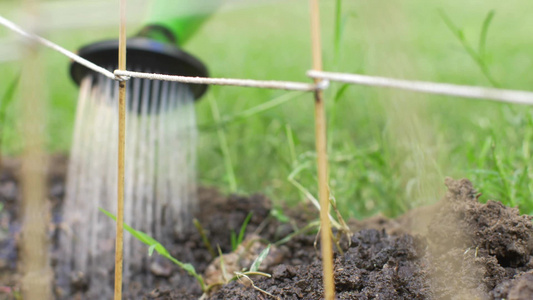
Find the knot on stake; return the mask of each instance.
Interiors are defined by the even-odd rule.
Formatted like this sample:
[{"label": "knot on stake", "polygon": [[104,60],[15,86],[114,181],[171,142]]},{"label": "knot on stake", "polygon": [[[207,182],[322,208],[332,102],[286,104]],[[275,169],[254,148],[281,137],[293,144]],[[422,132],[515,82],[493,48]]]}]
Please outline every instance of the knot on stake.
[{"label": "knot on stake", "polygon": [[330,81],[325,79],[321,80],[315,84],[315,89],[318,90],[324,90],[328,88],[330,84]]},{"label": "knot on stake", "polygon": [[131,76],[121,75],[117,75],[117,71],[121,71],[120,70],[116,70],[112,73],[114,73],[114,77],[113,79],[120,82],[126,81],[131,79]]}]

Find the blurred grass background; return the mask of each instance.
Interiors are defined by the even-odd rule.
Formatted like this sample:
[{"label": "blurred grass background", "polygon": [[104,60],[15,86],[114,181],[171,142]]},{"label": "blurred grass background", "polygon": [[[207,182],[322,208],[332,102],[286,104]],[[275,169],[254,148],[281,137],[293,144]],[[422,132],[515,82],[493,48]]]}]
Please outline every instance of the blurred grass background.
[{"label": "blurred grass background", "polygon": [[[444,176],[470,178],[483,194],[481,200],[494,199],[520,208],[523,213],[533,214],[533,166],[530,158],[533,136],[533,111],[530,107],[356,86],[333,85],[326,93],[328,123],[331,190],[344,214],[349,217],[361,218],[381,212],[391,217],[421,204],[434,202],[444,195]],[[489,11],[494,10],[495,14],[488,30],[485,61],[490,73],[503,88],[529,90],[533,84],[533,41],[531,37],[533,1],[524,0],[508,2],[490,0],[407,0],[400,3],[382,0],[366,1],[332,1],[320,1],[325,70],[482,86],[492,86],[439,15],[439,10],[445,12],[473,47],[477,47],[482,25]],[[197,105],[197,118],[200,130],[198,173],[201,184],[215,186],[226,192],[264,193],[278,203],[296,203],[304,197],[288,179],[290,175],[312,193],[316,194],[313,103],[311,95],[280,91],[230,87],[210,87],[209,92]],[[232,1],[215,14],[184,47],[206,63],[213,77],[225,77],[309,81],[304,74],[311,66],[308,5],[306,0],[287,1]],[[118,13],[107,1],[50,1],[43,1],[43,36],[71,50],[98,40],[116,37],[118,33]],[[47,92],[43,97],[49,104],[49,120],[46,126],[48,148],[51,153],[69,152],[78,90],[68,75],[68,59],[50,50],[44,50],[42,54]],[[22,68],[13,50],[19,37],[0,27],[0,98],[5,93]],[[7,155],[17,155],[21,149],[16,128],[17,105],[10,105],[6,111],[2,150]],[[141,27],[143,14],[150,1],[132,0],[129,4],[129,35]],[[16,0],[0,2],[0,15],[20,21],[22,9]],[[69,2],[70,13],[63,7]]]}]

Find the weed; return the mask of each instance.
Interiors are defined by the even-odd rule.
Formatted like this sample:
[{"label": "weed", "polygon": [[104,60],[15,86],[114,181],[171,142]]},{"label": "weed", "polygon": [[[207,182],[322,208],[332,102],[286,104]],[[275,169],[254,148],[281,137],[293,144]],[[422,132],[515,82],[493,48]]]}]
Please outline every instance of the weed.
[{"label": "weed", "polygon": [[451,20],[443,10],[439,10],[439,14],[447,26],[450,30],[460,42],[466,51],[472,59],[476,62],[483,74],[489,81],[494,87],[500,87],[500,84],[495,80],[490,71],[487,60],[486,49],[486,42],[488,33],[488,29],[495,14],[494,10],[489,11],[487,15],[484,20],[480,34],[477,51],[469,43],[464,35],[463,30],[459,29]]}]

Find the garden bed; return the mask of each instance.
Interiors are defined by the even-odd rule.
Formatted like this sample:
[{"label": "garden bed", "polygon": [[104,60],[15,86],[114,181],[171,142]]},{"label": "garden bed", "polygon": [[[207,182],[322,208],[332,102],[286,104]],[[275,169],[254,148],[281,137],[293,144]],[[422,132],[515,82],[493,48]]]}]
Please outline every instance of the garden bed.
[{"label": "garden bed", "polygon": [[[339,247],[335,252],[335,280],[338,299],[533,299],[533,228],[530,216],[520,216],[517,209],[505,207],[498,202],[488,201],[485,205],[478,202],[479,195],[469,181],[446,179],[448,191],[441,201],[431,206],[414,210],[396,219],[391,220],[378,216],[362,221],[348,221],[352,236],[341,238]],[[301,229],[316,219],[317,213],[312,207],[304,206],[283,211],[290,221],[272,215],[270,200],[260,195],[224,197],[212,189],[199,189],[201,212],[196,216],[213,248],[219,246],[223,253],[224,271],[230,273],[249,267],[266,245],[265,241],[274,242],[282,240],[297,228]],[[271,246],[268,257],[262,262],[260,270],[269,274],[272,278],[256,275],[250,277],[254,286],[244,277],[213,289],[206,299],[274,299],[321,299],[323,289],[319,245],[315,245],[316,230],[294,236],[286,242]],[[0,175],[0,200],[4,207],[0,214],[0,299],[15,299],[19,277],[16,273],[20,202],[17,160],[7,160]],[[124,299],[197,299],[203,295],[200,287],[193,278],[160,256],[141,274],[135,274],[131,283],[124,291]],[[197,229],[193,227],[173,239],[173,243],[165,245],[171,254],[182,261],[191,263],[208,283],[223,279],[220,258],[213,258]],[[49,199],[51,210],[51,235],[55,243],[61,221],[60,210],[64,192],[65,158],[54,158],[49,176]],[[230,234],[238,233],[249,212],[254,212],[246,229],[247,236],[233,254]],[[84,295],[88,283],[79,279],[71,283],[75,294],[63,298],[96,299],[94,295]],[[52,263],[62,251],[53,245],[51,251]],[[56,293],[61,294],[63,286],[56,286]]]}]

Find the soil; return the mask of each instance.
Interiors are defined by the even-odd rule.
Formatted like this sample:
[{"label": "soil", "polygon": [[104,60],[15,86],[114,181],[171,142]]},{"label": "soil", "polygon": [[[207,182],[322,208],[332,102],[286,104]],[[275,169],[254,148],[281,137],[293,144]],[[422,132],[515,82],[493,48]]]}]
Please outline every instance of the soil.
[{"label": "soil", "polygon": [[[533,229],[531,216],[520,215],[517,209],[506,207],[496,201],[488,201],[485,205],[478,202],[479,195],[469,180],[446,179],[448,191],[442,200],[431,206],[413,210],[394,220],[376,216],[362,221],[348,220],[352,234],[348,237],[344,234],[336,251],[334,269],[337,299],[533,299]],[[197,217],[215,251],[218,245],[224,256],[215,257],[209,252],[197,229],[193,227],[172,238],[172,243],[165,245],[171,254],[182,261],[191,263],[208,283],[217,283],[250,266],[269,243],[279,241],[317,219],[317,213],[312,207],[306,206],[283,210],[291,221],[273,217],[271,201],[262,195],[244,196],[233,195],[226,197],[212,189],[200,188],[199,193],[201,211]],[[321,299],[323,294],[320,249],[320,245],[316,245],[316,229],[305,232],[300,232],[284,243],[272,244],[267,258],[262,261],[259,271],[271,274],[270,278],[262,275],[242,276],[224,285],[217,285],[202,299]],[[0,174],[0,202],[5,206],[0,213],[0,299],[14,299],[19,288],[17,270],[20,201],[18,177],[18,164],[16,160],[6,160]],[[125,289],[124,299],[199,299],[203,294],[196,281],[185,272],[163,258],[158,258],[144,272],[134,275],[130,283]],[[53,222],[50,226],[52,264],[61,251],[55,247],[60,226],[66,160],[62,157],[54,157],[49,174],[49,199]],[[98,299],[85,293],[89,283],[71,276],[72,295],[64,295],[64,286],[56,284],[55,293],[61,299]],[[231,232],[238,233],[249,212],[253,212],[243,243],[232,252]]]}]

